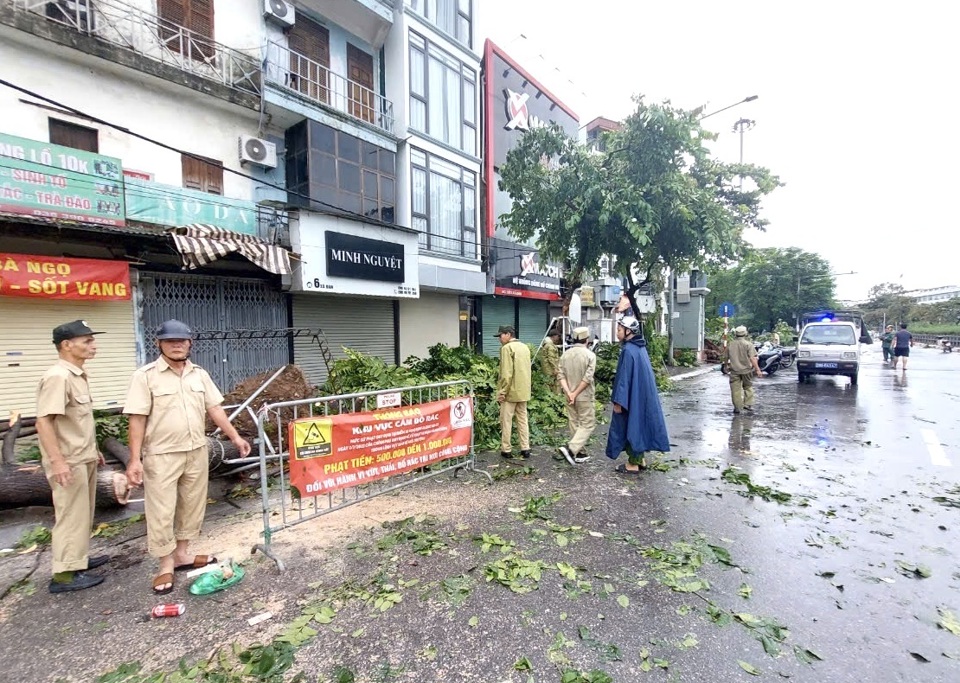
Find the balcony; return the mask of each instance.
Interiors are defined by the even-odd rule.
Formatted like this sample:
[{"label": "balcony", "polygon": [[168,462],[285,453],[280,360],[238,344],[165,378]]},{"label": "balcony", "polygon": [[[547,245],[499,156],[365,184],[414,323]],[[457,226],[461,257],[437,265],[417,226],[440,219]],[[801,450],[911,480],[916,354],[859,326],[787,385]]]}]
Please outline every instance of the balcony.
[{"label": "balcony", "polygon": [[345,114],[353,119],[373,126],[392,135],[394,130],[394,118],[392,102],[369,88],[333,72],[329,68],[282,45],[272,42],[268,46],[268,55],[265,76],[267,82],[323,108]]},{"label": "balcony", "polygon": [[[16,28],[53,41],[210,94],[223,96],[245,106],[257,108],[261,87],[260,63],[258,58],[226,46],[163,19],[139,7],[115,0],[0,0],[0,23]],[[215,86],[221,86],[230,93],[218,93]]]}]

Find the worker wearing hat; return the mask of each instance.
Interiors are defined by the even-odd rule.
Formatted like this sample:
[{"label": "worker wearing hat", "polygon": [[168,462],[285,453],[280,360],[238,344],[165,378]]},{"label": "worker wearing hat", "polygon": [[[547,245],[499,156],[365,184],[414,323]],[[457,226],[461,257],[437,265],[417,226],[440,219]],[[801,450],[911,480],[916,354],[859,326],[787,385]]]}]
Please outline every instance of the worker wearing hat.
[{"label": "worker wearing hat", "polygon": [[97,449],[92,399],[84,363],[96,356],[96,333],[82,320],[76,320],[53,328],[53,339],[59,358],[56,364],[44,373],[37,390],[36,430],[39,438],[43,469],[51,487],[55,513],[55,522],[52,533],[52,578],[48,591],[55,593],[83,590],[103,583],[104,577],[86,572],[110,561],[107,555],[88,557],[89,544],[94,515],[97,464],[103,460]]},{"label": "worker wearing hat", "polygon": [[520,448],[520,457],[525,459],[530,457],[529,427],[527,405],[531,397],[532,380],[530,351],[526,344],[516,339],[516,329],[511,326],[500,326],[495,336],[501,342],[499,372],[497,388],[497,400],[500,405],[501,449],[501,457],[512,458],[512,447],[511,443],[513,420],[516,419]]},{"label": "worker wearing hat", "polygon": [[752,411],[754,401],[753,376],[762,377],[762,373],[759,367],[756,349],[747,337],[748,331],[746,327],[741,325],[735,328],[734,333],[735,337],[729,343],[725,351],[723,360],[729,371],[729,378],[734,414],[740,414],[742,410]]},{"label": "worker wearing hat", "polygon": [[571,336],[573,344],[560,358],[558,371],[559,383],[567,402],[567,410],[570,439],[566,445],[561,446],[557,449],[571,465],[579,464],[587,461],[590,457],[585,453],[585,448],[596,427],[595,391],[594,378],[596,367],[596,355],[586,347],[591,331],[586,327],[578,327],[572,330]]},{"label": "worker wearing hat", "polygon": [[193,333],[187,325],[177,320],[170,320],[157,327],[156,338],[161,357],[134,372],[123,412],[129,416],[130,460],[126,468],[131,486],[144,485],[148,553],[159,560],[159,571],[152,583],[154,594],[166,594],[174,588],[174,571],[198,568],[218,561],[213,556],[188,554],[188,544],[200,535],[208,493],[209,451],[205,429],[207,415],[237,447],[242,458],[250,454],[251,446],[236,431],[222,407],[223,397],[207,372],[189,360]]}]

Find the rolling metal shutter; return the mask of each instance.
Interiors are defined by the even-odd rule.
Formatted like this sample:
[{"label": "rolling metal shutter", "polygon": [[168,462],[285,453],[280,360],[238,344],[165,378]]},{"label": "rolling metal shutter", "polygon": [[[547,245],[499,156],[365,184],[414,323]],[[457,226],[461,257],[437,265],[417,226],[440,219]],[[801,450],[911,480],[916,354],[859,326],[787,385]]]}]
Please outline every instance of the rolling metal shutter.
[{"label": "rolling metal shutter", "polygon": [[7,418],[13,409],[28,417],[36,414],[36,389],[41,376],[59,358],[52,342],[52,329],[63,323],[78,319],[84,320],[96,331],[105,333],[97,336],[97,356],[85,364],[95,408],[117,407],[123,404],[131,376],[136,367],[136,342],[134,328],[134,307],[131,301],[106,301],[90,302],[0,297],[0,319],[6,321],[0,327],[0,355],[3,381],[0,385],[0,416]]},{"label": "rolling metal shutter", "polygon": [[549,322],[549,305],[545,300],[519,299],[519,315],[518,338],[525,343],[530,344],[536,349],[542,341],[546,333]]},{"label": "rolling metal shutter", "polygon": [[139,283],[143,332],[143,362],[153,361],[158,356],[153,332],[159,324],[170,319],[177,319],[189,325],[193,330],[207,332],[213,331],[232,332],[243,330],[253,331],[248,338],[203,339],[194,342],[190,359],[206,370],[219,388],[226,393],[244,379],[289,364],[289,341],[286,337],[268,338],[256,337],[256,331],[275,331],[287,328],[287,309],[284,295],[263,280],[164,273],[141,272]]},{"label": "rolling metal shutter", "polygon": [[482,339],[481,346],[484,354],[498,359],[500,351],[500,343],[494,336],[501,325],[516,326],[515,299],[508,297],[485,296],[481,300]]},{"label": "rolling metal shutter", "polygon": [[[320,329],[324,332],[334,359],[344,358],[343,346],[369,355],[379,357],[389,364],[395,364],[397,345],[394,300],[366,297],[349,297],[300,294],[293,296],[293,326],[297,328]],[[296,337],[294,341],[294,362],[303,370],[311,384],[320,385],[327,379],[327,369],[316,343],[310,337]]]}]

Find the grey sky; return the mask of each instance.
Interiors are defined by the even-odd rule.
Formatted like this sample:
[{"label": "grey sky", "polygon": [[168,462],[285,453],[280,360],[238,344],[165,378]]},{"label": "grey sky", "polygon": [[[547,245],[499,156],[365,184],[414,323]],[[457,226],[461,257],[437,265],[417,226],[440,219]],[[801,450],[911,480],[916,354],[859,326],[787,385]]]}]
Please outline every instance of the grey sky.
[{"label": "grey sky", "polygon": [[721,135],[713,150],[722,159],[735,162],[739,155],[739,137],[731,129],[740,116],[756,120],[756,127],[744,135],[744,160],[769,167],[787,183],[765,201],[768,232],[748,235],[756,246],[795,246],[827,258],[835,272],[857,272],[836,278],[839,299],[862,299],[872,285],[891,280],[911,289],[960,283],[960,221],[953,203],[959,178],[960,142],[955,128],[960,78],[960,42],[956,37],[960,4],[927,0],[907,4],[884,1],[784,2],[742,0],[738,3],[622,0],[480,0],[479,36],[491,38],[579,115],[582,124],[599,115],[617,119],[630,113],[635,92],[691,109],[705,103],[709,112],[755,94],[760,98],[707,119],[704,124]]}]

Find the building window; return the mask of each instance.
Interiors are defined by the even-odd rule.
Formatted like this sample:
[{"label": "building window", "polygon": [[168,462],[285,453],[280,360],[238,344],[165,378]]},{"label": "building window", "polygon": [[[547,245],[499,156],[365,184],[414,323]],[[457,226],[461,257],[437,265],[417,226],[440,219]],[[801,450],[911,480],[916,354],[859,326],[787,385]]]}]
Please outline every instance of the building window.
[{"label": "building window", "polygon": [[211,43],[214,36],[214,0],[157,0],[157,11],[161,20],[159,28],[160,37],[167,48],[191,58],[208,60],[213,58],[215,52]]},{"label": "building window", "polygon": [[472,0],[406,0],[406,6],[422,17],[426,19],[440,30],[468,47],[472,46]]},{"label": "building window", "polygon": [[204,158],[182,154],[182,165],[183,187],[213,194],[223,195],[223,167],[222,162]]},{"label": "building window", "polygon": [[412,227],[420,233],[420,247],[427,251],[454,255],[472,259],[477,259],[476,177],[473,172],[417,149],[411,149],[412,170]]},{"label": "building window", "polygon": [[290,203],[325,212],[340,211],[373,220],[391,224],[395,222],[396,184],[396,153],[315,121],[307,120],[288,129],[286,136],[286,180]]},{"label": "building window", "polygon": [[476,104],[477,88],[476,72],[468,66],[431,44],[418,34],[410,33],[410,128],[421,132],[472,155],[476,155],[477,139]]},{"label": "building window", "polygon": [[98,130],[56,119],[49,118],[49,142],[53,144],[94,153],[98,153]]}]

